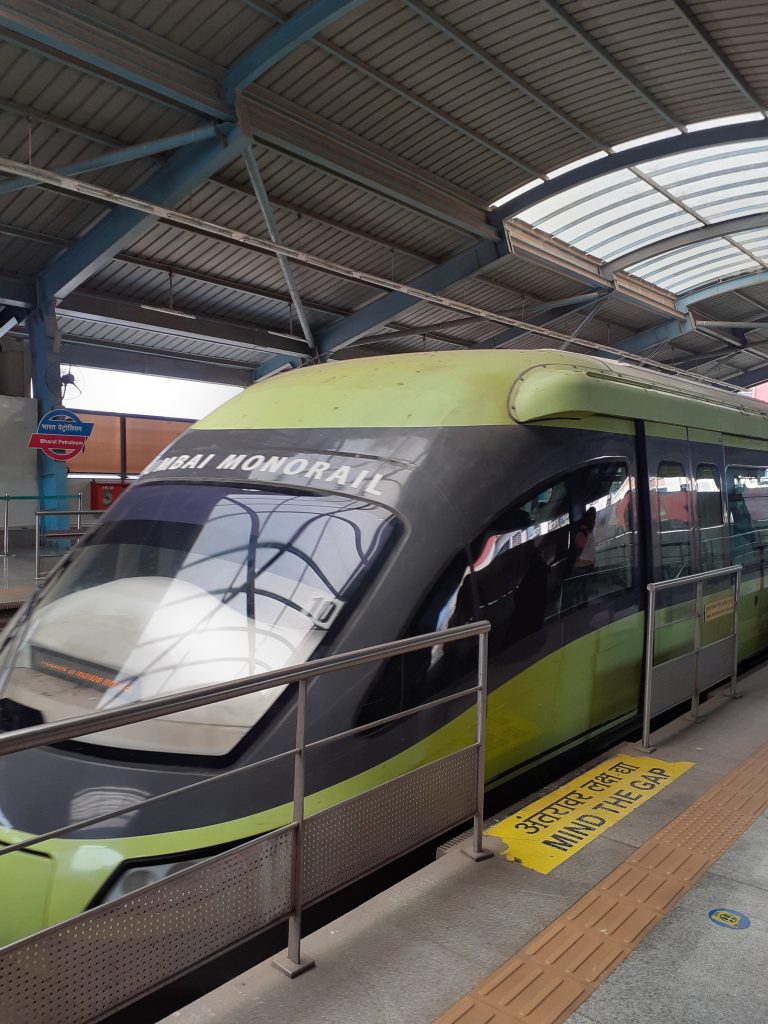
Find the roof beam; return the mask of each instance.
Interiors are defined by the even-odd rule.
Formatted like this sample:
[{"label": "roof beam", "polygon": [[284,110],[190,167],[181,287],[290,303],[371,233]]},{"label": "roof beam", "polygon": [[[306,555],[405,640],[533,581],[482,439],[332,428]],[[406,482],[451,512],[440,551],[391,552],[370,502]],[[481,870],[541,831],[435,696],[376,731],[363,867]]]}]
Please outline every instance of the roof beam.
[{"label": "roof beam", "polygon": [[[77,0],[67,0],[66,5],[55,0],[0,0],[0,25],[26,45],[110,81],[114,81],[173,108],[191,111],[207,119],[232,120],[232,110],[220,94],[218,80],[224,70],[201,60],[192,68],[182,63],[170,45],[168,55],[151,50],[138,27],[105,11],[98,14],[109,29],[93,23],[93,9]],[[488,225],[483,201],[350,132],[256,85],[249,88],[248,103],[252,110],[256,138],[270,146],[376,194],[383,195],[474,237],[496,237],[497,231]]]},{"label": "roof beam", "polygon": [[[57,173],[69,176],[75,176],[145,158],[215,137],[218,128],[213,124],[156,140],[150,140],[122,148],[111,150],[98,156],[89,158],[56,168]],[[0,195],[12,193],[30,187],[34,187],[34,183],[19,177],[0,182]]]},{"label": "roof beam", "polygon": [[[320,352],[325,355],[350,344],[370,331],[383,325],[399,314],[423,300],[410,295],[394,292],[373,301],[344,319],[318,332],[318,347]],[[486,267],[504,257],[507,251],[499,244],[489,241],[482,241],[419,275],[407,283],[410,287],[437,293],[460,281],[473,277]]]},{"label": "roof beam", "polygon": [[30,308],[36,303],[36,292],[33,280],[8,274],[0,274],[0,306],[11,306],[23,308]]},{"label": "roof beam", "polygon": [[225,74],[222,80],[224,95],[230,106],[234,103],[235,92],[243,90],[285,57],[326,27],[363,4],[368,0],[309,0],[286,21],[239,58]]},{"label": "roof beam", "polygon": [[518,219],[504,221],[505,233],[509,250],[511,254],[545,267],[593,291],[613,292],[617,296],[658,316],[677,318],[682,317],[670,292],[621,271],[612,275],[607,272],[599,259],[541,230],[534,228]]},{"label": "roof beam", "polygon": [[[186,279],[247,295],[267,298],[287,304],[291,302],[290,293],[252,284],[199,271],[183,266],[134,256],[120,252],[111,258],[114,262],[158,272],[167,275],[172,273],[175,279]],[[5,235],[38,242],[59,249],[66,249],[73,240],[0,222],[0,236]],[[304,297],[304,304],[307,308],[337,317],[349,315],[352,310]],[[0,305],[11,300],[4,298],[2,283],[4,279],[0,276]],[[31,305],[33,302],[21,302],[20,305]],[[33,291],[31,282],[28,287]]]},{"label": "roof beam", "polygon": [[725,74],[748,101],[759,111],[765,112],[765,105],[721,47],[684,0],[671,0],[673,5],[707,48]]},{"label": "roof beam", "polygon": [[89,321],[104,323],[192,339],[223,343],[232,346],[242,346],[251,353],[255,347],[271,353],[309,355],[309,349],[302,339],[241,323],[198,315],[179,310],[166,310],[96,293],[78,292],[62,300],[57,307],[58,315]]},{"label": "roof beam", "polygon": [[149,50],[134,39],[130,24],[126,22],[127,31],[118,35],[94,23],[87,10],[79,6],[75,0],[59,5],[53,0],[0,0],[0,27],[31,46],[68,63],[97,73],[106,80],[119,82],[149,96],[208,118],[220,118],[230,116],[227,105],[219,93],[216,78],[209,73],[186,67],[173,58]]},{"label": "roof beam", "polygon": [[662,105],[650,91],[646,88],[633,76],[612,56],[608,50],[595,40],[573,16],[556,0],[540,0],[564,26],[616,73],[623,82],[651,107],[671,126],[684,130],[684,124]]},{"label": "roof beam", "polygon": [[742,141],[763,140],[768,139],[768,120],[759,120],[719,126],[686,133],[646,143],[605,156],[557,176],[494,208],[490,218],[492,222],[499,225],[505,220],[541,202],[614,171],[636,166],[645,162],[700,149]]},{"label": "roof beam", "polygon": [[[540,329],[535,325],[459,299],[373,274],[300,250],[289,247],[135,197],[122,194],[95,184],[68,179],[45,169],[0,158],[0,172],[23,176],[66,193],[75,193],[154,217],[183,228],[193,228],[206,235],[250,247],[256,251],[285,255],[289,259],[325,273],[333,274],[388,292],[396,293],[414,302],[422,302],[476,317],[480,320],[523,329],[527,332],[543,335],[551,339],[571,343],[575,338],[550,328]],[[505,258],[507,254],[502,241],[478,243],[470,252],[472,258],[468,271],[470,275],[488,263]],[[614,350],[606,346],[580,339],[578,344],[613,354]],[[457,274],[459,281],[468,275],[466,271]],[[438,270],[445,270],[444,264]]]},{"label": "roof beam", "polygon": [[734,233],[768,227],[768,211],[755,214],[721,221],[671,235],[635,249],[615,259],[603,264],[604,271],[610,274],[671,251],[712,238],[728,236]]},{"label": "roof beam", "polygon": [[62,334],[60,361],[98,368],[179,378],[246,387],[253,381],[253,363],[240,363],[208,356],[185,357],[181,354],[148,349],[138,346],[122,345],[96,338]]},{"label": "roof beam", "polygon": [[766,365],[750,371],[739,373],[727,379],[727,383],[740,388],[747,389],[768,381],[768,362]]},{"label": "roof beam", "polygon": [[[66,252],[55,258],[41,273],[39,282],[42,299],[60,298],[67,295],[109,262],[112,256],[142,236],[157,218],[137,210],[118,208],[111,211],[72,245]],[[179,150],[136,190],[136,198],[166,206],[176,206],[214,173],[233,160],[242,144],[242,135],[233,128],[228,136],[202,142]]]}]

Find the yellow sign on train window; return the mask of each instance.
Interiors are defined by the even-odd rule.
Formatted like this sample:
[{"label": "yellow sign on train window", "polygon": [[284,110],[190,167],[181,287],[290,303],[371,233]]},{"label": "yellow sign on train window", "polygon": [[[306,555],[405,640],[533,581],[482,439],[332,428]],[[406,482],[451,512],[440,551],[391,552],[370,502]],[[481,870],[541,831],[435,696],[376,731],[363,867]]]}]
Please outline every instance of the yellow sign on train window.
[{"label": "yellow sign on train window", "polygon": [[506,845],[505,857],[545,875],[692,767],[692,762],[668,763],[651,757],[638,757],[628,754],[618,758],[608,760],[487,830],[486,834],[500,838]]}]

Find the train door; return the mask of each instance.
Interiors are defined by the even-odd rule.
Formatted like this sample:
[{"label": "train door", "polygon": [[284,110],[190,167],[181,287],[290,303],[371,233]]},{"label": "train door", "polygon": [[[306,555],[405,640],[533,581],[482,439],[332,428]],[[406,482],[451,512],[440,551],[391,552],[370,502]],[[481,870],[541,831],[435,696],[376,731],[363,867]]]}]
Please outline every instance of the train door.
[{"label": "train door", "polygon": [[726,452],[725,490],[727,503],[727,530],[729,535],[730,563],[742,565],[739,623],[739,653],[741,658],[748,658],[764,652],[768,644],[768,508],[768,453],[749,448],[746,440],[741,447],[729,446]]},{"label": "train door", "polygon": [[697,570],[698,556],[694,543],[694,493],[688,439],[685,428],[661,424],[648,424],[646,428],[646,453],[649,481],[651,546],[652,550],[652,567],[651,578],[656,581],[680,578],[691,574]]},{"label": "train door", "polygon": [[724,567],[729,564],[727,529],[727,512],[724,457],[722,443],[716,440],[704,441],[692,437],[689,430],[689,448],[693,490],[694,553],[698,571],[703,572]]}]

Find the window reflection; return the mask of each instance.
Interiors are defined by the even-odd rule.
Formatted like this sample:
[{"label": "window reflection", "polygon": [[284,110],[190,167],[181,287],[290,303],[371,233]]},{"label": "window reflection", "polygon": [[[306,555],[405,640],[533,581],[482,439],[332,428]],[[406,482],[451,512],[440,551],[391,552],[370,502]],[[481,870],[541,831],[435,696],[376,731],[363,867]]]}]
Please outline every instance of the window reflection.
[{"label": "window reflection", "polygon": [[730,467],[727,471],[728,518],[732,564],[742,564],[745,569],[762,567],[765,561],[765,550],[768,537],[768,469],[762,468]]},{"label": "window reflection", "polygon": [[724,523],[720,473],[716,466],[709,464],[700,464],[696,471],[696,486],[701,572],[723,567],[728,564]]},{"label": "window reflection", "polygon": [[[309,660],[331,633],[373,571],[395,533],[395,520],[388,512],[361,500],[332,495],[306,495],[213,486],[149,484],[132,489],[43,593],[14,659],[3,696],[40,712],[46,721],[259,673]],[[273,689],[127,728],[121,734],[121,746],[192,753],[224,754],[259,720],[281,692]],[[113,744],[115,733],[106,733],[103,742]]]},{"label": "window reflection", "polygon": [[688,476],[680,462],[663,461],[659,464],[657,477],[651,479],[651,485],[657,530],[658,558],[661,579],[677,578],[691,573],[691,555],[690,546],[691,514]]}]

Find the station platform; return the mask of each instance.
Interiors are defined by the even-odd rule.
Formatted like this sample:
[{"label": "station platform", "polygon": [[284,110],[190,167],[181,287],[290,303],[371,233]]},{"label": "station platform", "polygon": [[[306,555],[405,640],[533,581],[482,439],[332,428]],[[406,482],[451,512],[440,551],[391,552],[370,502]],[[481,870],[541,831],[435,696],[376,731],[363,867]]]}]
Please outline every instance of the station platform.
[{"label": "station platform", "polygon": [[[163,1024],[293,1024],[305,1021],[314,1024],[430,1024],[566,1024],[720,1024],[724,1020],[763,1024],[768,1014],[768,975],[765,970],[768,918],[768,665],[742,676],[736,701],[717,691],[702,705],[702,721],[680,718],[653,735],[655,771],[650,773],[639,746],[625,742],[546,789],[550,800],[585,789],[610,766],[645,767],[635,779],[663,779],[642,801],[628,785],[591,807],[607,817],[611,802],[623,812],[545,874],[507,858],[513,854],[498,835],[486,838],[496,855],[477,864],[464,855],[459,842],[433,863],[303,940],[302,949],[318,966],[290,981],[266,961],[167,1018]],[[486,824],[494,832],[525,819],[542,803],[537,793]]]}]

